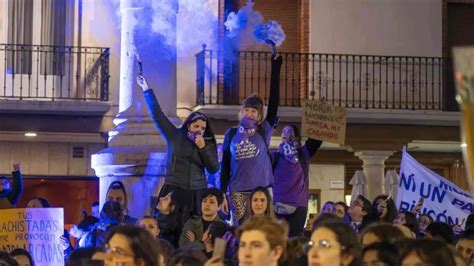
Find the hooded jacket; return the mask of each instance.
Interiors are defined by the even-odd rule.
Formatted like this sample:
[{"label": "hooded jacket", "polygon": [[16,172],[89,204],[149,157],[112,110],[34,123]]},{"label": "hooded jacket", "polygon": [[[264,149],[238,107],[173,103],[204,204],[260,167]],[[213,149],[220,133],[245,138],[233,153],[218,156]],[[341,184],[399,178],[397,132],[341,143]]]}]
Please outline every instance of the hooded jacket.
[{"label": "hooded jacket", "polygon": [[185,189],[192,190],[203,189],[207,187],[207,180],[205,174],[205,168],[210,173],[216,173],[219,169],[219,165],[217,155],[217,149],[215,137],[208,121],[204,135],[206,147],[199,149],[187,136],[187,125],[177,128],[171,123],[163,112],[152,90],[148,89],[144,94],[152,119],[154,123],[167,142],[167,150],[168,154],[166,171],[165,176],[165,184],[171,185]]}]

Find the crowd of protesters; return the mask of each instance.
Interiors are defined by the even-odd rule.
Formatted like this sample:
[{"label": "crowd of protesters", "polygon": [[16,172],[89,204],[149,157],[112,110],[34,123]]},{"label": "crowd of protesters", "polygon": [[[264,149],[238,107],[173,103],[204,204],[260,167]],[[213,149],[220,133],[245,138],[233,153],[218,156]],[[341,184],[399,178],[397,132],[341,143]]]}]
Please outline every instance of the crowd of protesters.
[{"label": "crowd of protesters", "polygon": [[[91,206],[91,212],[64,234],[60,241],[68,265],[127,265],[154,266],[177,265],[355,265],[441,265],[470,265],[474,247],[474,216],[469,216],[465,224],[452,226],[436,221],[430,216],[420,214],[421,202],[410,211],[399,212],[391,196],[379,195],[371,202],[362,195],[352,199],[349,207],[343,202],[326,202],[318,216],[308,221],[309,163],[323,142],[309,138],[303,145],[298,127],[290,125],[283,127],[278,151],[270,151],[270,138],[278,123],[279,75],[282,62],[281,57],[272,57],[272,64],[268,110],[265,117],[263,100],[255,94],[245,99],[239,113],[239,124],[226,132],[223,145],[218,145],[207,116],[199,112],[192,112],[178,129],[168,120],[144,77],[140,75],[136,79],[142,89],[154,123],[168,143],[167,173],[155,209],[150,215],[135,217],[130,216],[127,190],[123,183],[115,180],[108,188],[105,203],[101,206],[97,203]],[[0,184],[0,208],[14,207],[22,190],[20,163],[13,165],[13,183],[11,187],[7,178],[2,178]],[[30,255],[25,249],[15,249],[10,253],[0,252],[0,265],[34,265]],[[33,198],[27,204],[27,208],[47,208],[51,205],[43,198]],[[218,155],[218,147],[222,148],[222,160]]]}]

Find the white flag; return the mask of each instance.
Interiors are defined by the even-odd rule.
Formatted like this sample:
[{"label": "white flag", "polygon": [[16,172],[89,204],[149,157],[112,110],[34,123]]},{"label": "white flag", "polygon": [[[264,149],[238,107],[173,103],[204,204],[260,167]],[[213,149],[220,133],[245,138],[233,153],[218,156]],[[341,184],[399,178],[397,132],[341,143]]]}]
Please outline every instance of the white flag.
[{"label": "white flag", "polygon": [[447,223],[451,225],[456,224],[461,224],[466,217],[472,212],[474,212],[474,201],[469,193],[464,191],[446,179],[419,163],[404,149],[402,159],[400,170],[400,179],[397,197],[397,205],[400,211],[410,211],[416,204],[421,196],[425,199],[421,210],[421,214],[428,214],[436,221]]}]

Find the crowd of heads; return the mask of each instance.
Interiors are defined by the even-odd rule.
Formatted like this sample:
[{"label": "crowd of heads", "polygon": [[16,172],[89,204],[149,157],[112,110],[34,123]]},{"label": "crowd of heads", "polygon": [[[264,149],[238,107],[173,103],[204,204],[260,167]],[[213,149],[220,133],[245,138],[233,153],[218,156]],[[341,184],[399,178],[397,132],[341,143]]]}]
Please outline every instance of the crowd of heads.
[{"label": "crowd of heads", "polygon": [[[251,192],[248,204],[249,211],[237,226],[232,226],[223,219],[220,211],[224,201],[223,195],[218,189],[209,188],[202,193],[200,217],[190,217],[188,221],[170,220],[173,225],[160,223],[160,217],[147,215],[130,225],[124,221],[127,214],[127,193],[122,183],[113,181],[106,195],[107,200],[99,211],[99,202],[92,204],[89,214],[69,230],[70,239],[74,239],[75,245],[65,246],[67,265],[138,265],[142,266],[169,265],[351,265],[471,265],[474,255],[474,215],[469,216],[462,230],[453,228],[458,226],[435,221],[431,216],[414,211],[398,211],[392,198],[385,195],[378,196],[371,202],[361,195],[352,200],[349,206],[342,202],[327,201],[313,220],[308,220],[308,229],[302,236],[288,237],[288,223],[277,216],[273,209],[271,190],[258,188]],[[34,265],[31,255],[25,249],[16,249],[9,253],[0,251],[0,265]],[[158,199],[156,206],[158,215],[172,216],[178,214],[172,192]],[[27,202],[28,208],[47,208],[51,206],[44,198],[36,197]],[[171,237],[170,228],[187,240],[185,246]],[[184,231],[189,225],[199,223],[201,228]]]},{"label": "crowd of heads", "polygon": [[[120,220],[123,213],[120,203],[113,200],[105,202],[98,219],[90,214],[70,230],[71,237],[75,238],[77,243],[98,226],[103,219],[114,226],[108,227],[102,244],[96,245],[87,245],[75,248],[68,256],[67,265],[141,265],[145,266],[166,265],[335,265],[470,265],[474,252],[474,226],[469,225],[457,235],[448,224],[433,221],[432,217],[411,212],[393,212],[394,205],[388,202],[390,198],[383,196],[376,197],[372,203],[362,196],[357,197],[348,207],[342,202],[326,202],[318,215],[310,221],[312,228],[300,236],[288,238],[288,224],[275,215],[271,206],[271,194],[266,190],[261,188],[253,191],[250,203],[252,213],[246,216],[239,226],[230,226],[227,222],[217,219],[223,200],[222,194],[215,189],[211,188],[205,191],[201,202],[202,215],[199,219],[211,221],[206,228],[190,245],[176,246],[163,234],[158,220],[153,216],[144,216],[134,225],[127,225]],[[26,250],[16,249],[9,254],[5,252],[0,253],[0,263],[7,265],[33,265],[32,258]],[[168,214],[173,213],[172,194],[161,198],[157,205],[157,209],[166,209]],[[363,226],[354,228],[354,221]],[[225,245],[223,251],[221,246],[224,241]],[[195,237],[200,233],[194,231]]]},{"label": "crowd of heads", "polygon": [[[156,215],[146,215],[137,220],[129,215],[126,189],[120,181],[110,183],[104,204],[100,207],[98,202],[93,203],[88,214],[65,234],[62,241],[67,265],[138,265],[142,266],[191,265],[381,265],[397,266],[402,265],[469,265],[474,262],[474,215],[468,215],[465,225],[452,225],[434,220],[431,216],[421,213],[419,207],[409,211],[398,211],[391,196],[379,195],[371,202],[361,194],[352,200],[349,206],[342,202],[325,201],[318,215],[308,221],[307,229],[301,236],[289,237],[289,224],[274,212],[271,190],[261,187],[252,191],[247,202],[248,211],[238,225],[229,225],[221,211],[225,199],[221,191],[215,188],[205,189],[201,195],[201,215],[184,221],[179,219],[180,213],[173,192],[159,198],[155,205]],[[9,253],[0,251],[0,265],[35,265],[31,256],[26,249],[15,249]],[[36,196],[27,202],[27,208],[51,208],[47,199]],[[163,223],[163,217],[169,218]]]}]

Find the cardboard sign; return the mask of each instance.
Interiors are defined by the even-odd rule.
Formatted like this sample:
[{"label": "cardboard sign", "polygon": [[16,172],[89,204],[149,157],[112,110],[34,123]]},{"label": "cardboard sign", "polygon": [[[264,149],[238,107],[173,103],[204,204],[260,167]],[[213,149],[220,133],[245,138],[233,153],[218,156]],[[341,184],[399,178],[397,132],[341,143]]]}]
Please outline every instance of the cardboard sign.
[{"label": "cardboard sign", "polygon": [[303,103],[302,126],[302,136],[343,145],[345,142],[346,120],[346,108],[334,106],[320,101],[313,101],[307,100]]},{"label": "cardboard sign", "polygon": [[57,265],[64,265],[64,250],[60,244],[60,238],[64,233],[64,216],[62,208],[31,208],[29,209],[6,209],[0,210],[0,250],[10,252],[17,248],[22,248],[30,252],[36,266]]}]

